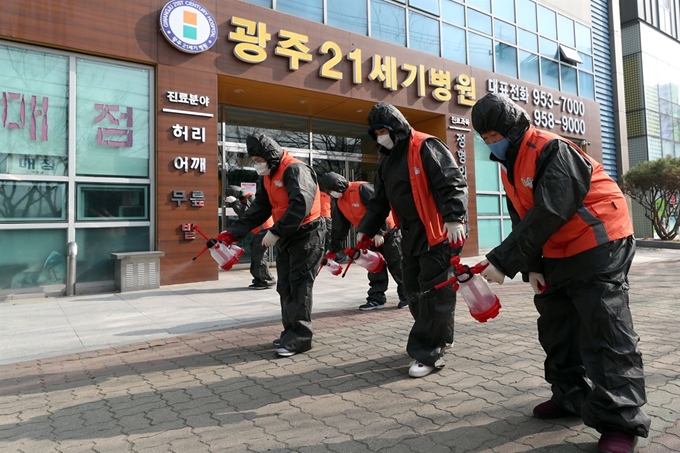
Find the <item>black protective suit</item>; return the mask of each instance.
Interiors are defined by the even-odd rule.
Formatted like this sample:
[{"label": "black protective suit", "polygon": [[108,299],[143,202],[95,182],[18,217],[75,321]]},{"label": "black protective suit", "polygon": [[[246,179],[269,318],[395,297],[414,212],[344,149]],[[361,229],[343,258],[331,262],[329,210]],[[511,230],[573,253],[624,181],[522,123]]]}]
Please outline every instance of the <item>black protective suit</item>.
[{"label": "black protective suit", "polygon": [[[450,278],[453,274],[450,264],[450,257],[461,252],[461,248],[451,248],[446,240],[430,248],[424,226],[416,207],[410,182],[407,156],[411,134],[411,127],[399,110],[387,103],[378,103],[368,115],[369,133],[374,136],[373,130],[386,127],[391,129],[390,136],[396,145],[390,150],[380,147],[381,156],[374,184],[375,193],[368,203],[367,211],[358,228],[360,232],[372,237],[380,230],[391,208],[397,220],[402,233],[403,273],[405,289],[414,323],[408,338],[407,351],[412,358],[425,365],[437,367],[444,366],[443,356],[445,348],[453,342],[456,293],[450,286],[423,295],[419,294]],[[466,182],[451,153],[444,143],[435,138],[429,138],[422,143],[420,152],[425,173],[430,181],[430,189],[444,222],[463,221],[466,215],[468,195]]]},{"label": "black protective suit", "polygon": [[[534,206],[521,219],[508,197],[508,207],[514,228],[507,238],[487,255],[488,261],[509,277],[521,273],[535,272],[543,274],[548,289],[533,298],[540,316],[538,322],[539,340],[546,353],[545,378],[551,384],[554,403],[561,408],[581,416],[585,424],[601,431],[607,428],[618,428],[646,438],[651,419],[640,409],[646,402],[643,366],[629,306],[627,275],[635,252],[635,241],[632,236],[602,244],[565,258],[543,258],[541,250],[548,239],[577,212],[591,187],[592,166],[567,141],[555,140],[547,143],[536,161],[536,173],[533,179]],[[531,152],[519,146],[530,123],[530,118],[526,112],[507,98],[490,94],[479,100],[472,110],[472,124],[480,135],[490,131],[497,131],[511,142],[504,162],[492,154],[491,159],[500,162],[507,171],[508,181],[515,186],[515,163],[520,152]]]},{"label": "black protective suit", "polygon": [[[268,230],[261,228],[253,237],[250,244],[251,259],[250,266],[250,272],[253,278],[252,283],[257,284],[273,285],[276,281],[269,271],[268,260],[268,248],[262,245],[262,239]],[[236,186],[228,186],[225,191],[225,195],[235,197],[237,200],[232,203],[224,202],[227,206],[232,208],[239,218],[250,208],[255,198],[254,194],[246,192],[244,188]]]},{"label": "black protective suit", "polygon": [[[318,187],[316,174],[310,166],[300,163],[292,163],[283,174],[283,186],[288,194],[289,204],[285,214],[268,230],[281,238],[275,244],[278,250],[276,261],[278,278],[277,291],[280,295],[283,330],[280,339],[280,346],[292,352],[303,352],[311,349],[313,330],[311,319],[313,300],[313,286],[324,252],[325,233],[321,219],[317,218],[302,226],[303,219],[310,213]],[[248,210],[227,230],[237,239],[244,237],[249,231],[265,222],[273,212],[269,196],[260,178],[257,184],[255,199]],[[250,157],[258,156],[264,158],[274,175],[284,151],[274,140],[264,135],[258,135],[247,137],[246,145]]]},{"label": "black protective suit", "polygon": [[[397,285],[397,293],[400,301],[407,299],[403,287],[402,257],[401,248],[401,234],[398,228],[389,228],[385,223],[379,232],[384,238],[384,242],[380,247],[371,246],[371,250],[375,250],[383,255],[386,265],[380,272],[374,273],[368,272],[369,286],[367,301],[373,300],[380,304],[386,304],[385,292],[387,291],[389,282],[388,270]],[[336,253],[343,251],[342,245],[352,225],[351,221],[342,213],[336,201],[332,205],[332,230],[329,251]],[[344,194],[348,187],[347,180],[342,176],[333,172],[328,172],[321,177],[319,182],[321,190],[325,192],[335,191]],[[374,193],[373,184],[367,182],[359,185],[359,195],[362,205],[366,206]]]}]

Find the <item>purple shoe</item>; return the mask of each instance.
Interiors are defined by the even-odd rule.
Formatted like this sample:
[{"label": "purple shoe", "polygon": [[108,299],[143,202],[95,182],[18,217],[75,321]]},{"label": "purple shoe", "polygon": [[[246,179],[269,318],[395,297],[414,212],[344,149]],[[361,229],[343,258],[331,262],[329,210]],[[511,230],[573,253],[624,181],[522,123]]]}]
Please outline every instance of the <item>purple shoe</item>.
[{"label": "purple shoe", "polygon": [[634,453],[637,444],[638,438],[635,434],[613,429],[604,429],[600,438],[597,451],[599,453]]}]

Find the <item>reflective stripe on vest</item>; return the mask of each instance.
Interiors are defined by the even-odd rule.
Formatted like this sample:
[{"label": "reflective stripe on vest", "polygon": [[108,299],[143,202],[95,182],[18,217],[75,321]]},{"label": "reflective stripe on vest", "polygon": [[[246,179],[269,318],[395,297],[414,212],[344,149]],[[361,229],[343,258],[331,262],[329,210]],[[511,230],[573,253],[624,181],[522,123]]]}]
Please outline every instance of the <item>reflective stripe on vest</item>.
[{"label": "reflective stripe on vest", "polygon": [[412,136],[410,140],[408,155],[409,176],[416,208],[420,218],[425,227],[428,243],[432,247],[444,241],[447,237],[443,229],[443,220],[432,195],[429,186],[429,182],[423,168],[422,160],[420,152],[423,141],[432,136],[411,129]]},{"label": "reflective stripe on vest", "polygon": [[557,139],[565,141],[582,154],[592,167],[592,172],[590,188],[582,205],[572,217],[550,237],[543,247],[543,256],[549,258],[562,258],[572,256],[602,244],[633,235],[633,228],[629,216],[628,207],[624,196],[615,181],[610,178],[599,163],[586,154],[576,145],[553,133],[537,129],[532,125],[524,135],[514,167],[515,183],[514,187],[508,179],[506,172],[501,172],[504,187],[507,195],[521,218],[534,206],[533,189],[533,179],[536,173],[536,162],[547,143]]},{"label": "reflective stripe on vest", "polygon": [[[305,163],[291,156],[285,149],[276,172],[272,175],[266,175],[263,179],[263,185],[267,191],[272,209],[272,218],[275,223],[284,215],[288,208],[289,204],[289,198],[283,182],[283,174],[290,164],[297,164],[306,165]],[[320,193],[317,185],[315,196],[310,212],[304,219],[300,225],[303,225],[320,218]]]}]

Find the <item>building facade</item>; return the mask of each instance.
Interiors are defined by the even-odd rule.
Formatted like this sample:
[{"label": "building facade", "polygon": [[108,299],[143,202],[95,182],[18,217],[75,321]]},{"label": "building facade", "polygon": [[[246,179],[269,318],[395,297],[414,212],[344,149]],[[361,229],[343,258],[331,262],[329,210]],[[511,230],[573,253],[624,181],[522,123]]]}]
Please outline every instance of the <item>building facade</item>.
[{"label": "building facade", "polygon": [[366,116],[375,102],[387,101],[401,109],[413,127],[443,139],[464,169],[470,188],[470,235],[463,256],[476,255],[497,245],[511,230],[497,164],[490,162],[488,149],[472,130],[469,113],[476,100],[491,91],[506,94],[526,108],[537,126],[564,135],[579,144],[617,178],[620,149],[615,81],[604,65],[612,52],[594,44],[610,35],[607,1],[571,2],[519,0],[335,0],[169,1],[143,0],[115,7],[77,0],[47,0],[43,2],[4,2],[0,8],[0,89],[2,93],[0,139],[0,246],[5,252],[0,259],[0,291],[63,291],[68,243],[78,244],[77,280],[79,292],[111,288],[114,252],[161,250],[161,285],[216,279],[219,272],[209,256],[191,261],[204,243],[187,229],[193,223],[212,236],[229,222],[229,213],[220,203],[226,184],[253,188],[257,178],[245,151],[245,136],[255,132],[268,133],[297,157],[311,164],[318,173],[334,170],[353,180],[372,180],[379,156],[367,132]]}]

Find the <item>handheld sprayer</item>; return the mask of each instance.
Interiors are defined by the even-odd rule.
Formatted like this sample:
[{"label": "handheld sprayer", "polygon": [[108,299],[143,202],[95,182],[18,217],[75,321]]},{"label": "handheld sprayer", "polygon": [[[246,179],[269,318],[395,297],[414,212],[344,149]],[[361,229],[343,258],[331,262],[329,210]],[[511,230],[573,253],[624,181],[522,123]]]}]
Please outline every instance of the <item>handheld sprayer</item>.
[{"label": "handheld sprayer", "polygon": [[454,271],[454,276],[426,291],[420,294],[425,294],[453,284],[453,289],[461,295],[468,306],[470,312],[473,317],[480,322],[484,322],[497,316],[501,308],[500,300],[492,291],[485,280],[479,275],[487,266],[479,263],[471,267],[460,263],[460,256],[453,256],[450,261]]},{"label": "handheld sprayer", "polygon": [[240,257],[244,254],[244,249],[233,243],[233,238],[229,235],[222,233],[215,239],[213,238],[208,238],[198,227],[198,225],[193,225],[192,229],[198,232],[206,240],[206,244],[202,250],[197,255],[192,258],[192,261],[196,259],[207,250],[209,250],[211,255],[215,261],[219,264],[220,268],[226,271],[231,269],[234,265],[238,263]]},{"label": "handheld sprayer", "polygon": [[385,265],[385,259],[379,252],[368,250],[372,242],[371,238],[358,242],[354,248],[345,248],[345,254],[350,257],[342,277],[344,278],[349,268],[353,262],[355,262],[372,273],[376,273],[381,271]]}]

